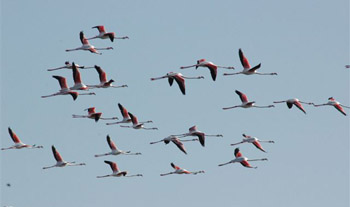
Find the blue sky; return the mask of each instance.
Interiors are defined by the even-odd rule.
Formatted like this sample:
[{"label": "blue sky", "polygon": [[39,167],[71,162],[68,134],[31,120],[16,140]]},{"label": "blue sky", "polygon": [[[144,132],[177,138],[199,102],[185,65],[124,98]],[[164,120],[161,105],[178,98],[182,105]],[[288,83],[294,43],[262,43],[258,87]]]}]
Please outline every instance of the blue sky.
[{"label": "blue sky", "polygon": [[[349,1],[225,1],[104,1],[64,1],[40,0],[33,2],[3,0],[1,6],[1,148],[12,144],[6,128],[10,126],[25,143],[43,145],[45,149],[1,151],[1,205],[46,207],[71,206],[142,205],[165,206],[226,206],[230,205],[267,206],[349,206],[349,119],[331,107],[305,107],[307,115],[294,108],[289,110],[284,103],[271,109],[236,109],[224,111],[220,108],[239,104],[240,100],[234,91],[239,90],[247,94],[248,98],[262,105],[270,104],[274,101],[296,98],[307,102],[324,103],[331,96],[349,107],[349,71],[343,67],[349,63]],[[69,86],[73,83],[71,70],[48,72],[47,68],[62,66],[66,60],[88,66],[99,65],[119,84],[128,84],[128,89],[96,89],[94,97],[81,96],[74,103],[68,95],[44,99],[39,97],[56,92],[60,88],[52,75],[66,76]],[[92,120],[71,118],[72,114],[84,114],[84,109],[93,106],[105,116],[120,116],[117,103],[122,104],[141,120],[152,120],[159,131],[134,130],[105,125],[103,120],[96,123]],[[235,66],[238,73],[242,68],[237,54],[241,47],[252,66],[262,62],[261,72],[277,72],[279,76],[221,76],[227,70],[219,70],[216,82],[211,81],[209,70],[204,68],[180,70],[180,66],[195,64],[198,59],[205,58],[219,65]],[[239,146],[244,156],[251,158],[267,157],[270,161],[253,163],[258,169],[248,169],[236,164],[220,167],[216,165],[233,159],[234,148],[228,145],[242,140],[242,133],[277,142],[263,145],[269,153],[264,153],[247,144]],[[149,142],[161,139],[171,134],[183,133],[196,124],[200,130],[209,134],[224,134],[223,138],[207,138],[205,149],[198,143],[185,143],[189,155],[184,154],[172,145],[150,145]],[[90,27],[103,24],[108,30],[131,39],[112,42],[98,39],[89,42],[97,47],[113,46],[114,50],[98,55],[83,51],[65,53],[66,49],[80,46],[79,33],[82,29],[89,38],[98,32]],[[204,80],[190,80],[186,82],[187,95],[183,96],[177,86],[169,87],[166,80],[150,81],[150,77],[159,77],[171,71],[182,73],[187,76],[205,76]],[[92,155],[109,151],[105,140],[108,133],[121,149],[142,152],[143,156],[116,156],[96,158]],[[96,176],[110,173],[110,167],[103,163],[105,159],[117,162],[120,168],[133,173],[142,173],[145,177],[96,179]],[[55,163],[50,147],[53,143],[67,161],[87,162],[85,167],[71,167],[42,170],[42,167]],[[171,172],[171,162],[189,170],[205,170],[206,174],[159,177],[159,173]],[[80,71],[85,84],[98,84],[98,77],[95,70]]]}]

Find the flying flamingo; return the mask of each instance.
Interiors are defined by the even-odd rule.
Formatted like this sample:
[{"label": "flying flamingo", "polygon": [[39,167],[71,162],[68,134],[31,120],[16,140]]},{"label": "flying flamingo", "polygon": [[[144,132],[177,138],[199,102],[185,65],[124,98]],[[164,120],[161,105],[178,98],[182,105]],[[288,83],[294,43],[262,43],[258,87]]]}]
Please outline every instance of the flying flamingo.
[{"label": "flying flamingo", "polygon": [[163,174],[160,174],[160,176],[164,176],[172,174],[191,174],[195,175],[200,173],[204,173],[206,172],[202,171],[191,172],[185,169],[181,168],[177,166],[173,163],[171,163],[171,165],[175,170],[175,171]]},{"label": "flying flamingo", "polygon": [[[72,69],[72,64],[68,61],[66,61],[65,64],[66,65],[61,67],[55,68],[47,69],[47,71],[51,71],[63,69]],[[77,64],[75,64],[77,68],[84,69],[89,69],[94,67],[90,67],[80,66]]]},{"label": "flying flamingo", "polygon": [[56,167],[74,166],[79,166],[86,165],[85,163],[81,163],[69,162],[63,160],[60,154],[52,144],[52,150],[54,157],[57,162],[56,164],[51,166],[45,167],[42,168],[45,169]]},{"label": "flying flamingo", "polygon": [[342,107],[347,108],[349,109],[350,107],[346,106],[341,104],[332,97],[330,97],[329,99],[328,97],[328,102],[324,104],[317,104],[319,105],[313,104],[315,107],[324,106],[328,105],[333,106],[340,112],[344,115],[346,116],[347,115]]},{"label": "flying flamingo", "polygon": [[95,26],[91,28],[97,28],[99,32],[100,33],[96,36],[91,38],[88,38],[88,40],[94,39],[96,38],[105,39],[109,38],[113,43],[114,39],[129,39],[129,37],[128,36],[120,37],[116,37],[114,32],[108,32],[108,33],[106,32],[104,26],[102,25],[98,25],[100,26]]},{"label": "flying flamingo", "polygon": [[80,95],[96,95],[96,94],[92,92],[90,93],[79,93],[68,88],[68,87],[67,83],[66,78],[59,76],[51,76],[56,79],[57,79],[59,83],[61,88],[59,92],[50,95],[42,96],[41,97],[41,98],[45,98],[60,95],[71,95],[73,98],[73,100],[76,100],[79,94]]},{"label": "flying flamingo", "polygon": [[179,86],[180,89],[183,95],[185,95],[186,94],[185,89],[185,79],[204,79],[204,77],[203,76],[193,77],[186,77],[184,76],[180,73],[169,72],[164,76],[156,78],[151,78],[151,81],[157,80],[165,78],[168,78],[168,83],[169,81],[170,86],[172,86],[174,80],[176,81]]},{"label": "flying flamingo", "polygon": [[175,136],[179,136],[181,139],[181,137],[192,136],[197,136],[200,143],[204,148],[205,144],[205,137],[222,137],[224,136],[220,134],[216,135],[208,135],[198,130],[196,125],[194,126],[193,126],[189,128],[189,132],[187,133],[176,135],[172,135]]},{"label": "flying flamingo", "polygon": [[133,124],[132,126],[125,126],[121,125],[120,127],[129,128],[138,129],[153,130],[157,130],[159,129],[155,127],[153,128],[146,128],[144,127],[144,123],[152,123],[152,121],[140,122],[139,123],[137,117],[132,114],[129,111],[128,113],[129,115]]},{"label": "flying flamingo", "polygon": [[115,86],[112,85],[113,82],[116,82],[112,79],[111,79],[108,81],[107,82],[107,77],[105,72],[104,71],[100,66],[94,65],[96,66],[94,66],[99,75],[100,83],[99,85],[88,85],[88,87],[93,88],[107,88],[111,87],[113,88],[128,87],[127,85]]},{"label": "flying flamingo", "polygon": [[234,152],[236,158],[226,163],[221,164],[217,165],[220,166],[227,165],[227,164],[239,162],[240,163],[245,167],[250,168],[258,168],[256,167],[252,167],[249,163],[248,161],[267,161],[267,158],[257,159],[248,159],[248,158],[243,156],[239,150],[239,148],[236,148]]},{"label": "flying flamingo", "polygon": [[302,103],[310,105],[313,105],[313,103],[303,102],[298,99],[294,98],[295,99],[290,99],[283,101],[275,101],[272,103],[282,103],[286,102],[287,105],[290,110],[293,106],[294,105],[298,108],[303,112],[304,112],[305,115],[306,113],[306,112],[301,104]]},{"label": "flying flamingo", "polygon": [[104,162],[107,164],[109,164],[113,172],[112,174],[101,176],[97,176],[97,178],[101,178],[113,176],[111,177],[119,177],[123,176],[124,177],[128,177],[143,176],[142,174],[131,175],[127,176],[128,171],[120,171],[116,163],[114,162],[105,160]]},{"label": "flying flamingo", "polygon": [[139,153],[131,153],[131,151],[125,151],[119,150],[115,144],[111,139],[109,135],[107,135],[107,142],[109,146],[112,151],[104,154],[99,154],[94,156],[97,157],[98,157],[110,155],[121,155],[119,154],[126,155],[141,155],[141,153],[137,152]]},{"label": "flying flamingo", "polygon": [[131,121],[131,119],[126,108],[125,108],[119,103],[118,102],[118,106],[123,117],[123,120],[121,121],[109,123],[106,123],[106,125],[110,125],[124,123],[130,123]]},{"label": "flying flamingo", "polygon": [[164,142],[165,144],[169,144],[170,142],[170,141],[176,145],[180,150],[186,154],[187,154],[186,150],[183,143],[181,142],[192,141],[197,141],[198,139],[185,140],[181,140],[175,136],[173,135],[171,135],[161,140],[153,142],[150,142],[150,144],[155,144],[160,142]]},{"label": "flying flamingo", "polygon": [[250,136],[243,134],[242,136],[244,137],[242,141],[234,144],[231,144],[231,146],[232,146],[244,143],[251,143],[256,147],[261,150],[261,151],[266,152],[262,147],[260,143],[261,142],[274,143],[274,141],[267,141],[259,140],[258,138]]},{"label": "flying flamingo", "polygon": [[20,139],[18,137],[12,130],[9,126],[8,128],[8,131],[12,139],[15,144],[13,146],[6,148],[1,148],[1,150],[16,149],[29,148],[27,149],[31,148],[29,149],[38,148],[43,148],[43,146],[30,145],[22,143]]},{"label": "flying flamingo", "polygon": [[105,118],[103,118],[101,117],[102,113],[100,112],[95,112],[95,107],[92,107],[85,109],[86,112],[86,110],[88,111],[88,115],[76,115],[72,114],[73,118],[88,118],[96,120],[94,121],[97,122],[98,122],[99,119],[104,120],[111,120],[118,119],[117,117]]},{"label": "flying flamingo", "polygon": [[238,94],[242,102],[242,104],[230,107],[226,107],[222,109],[225,110],[239,107],[246,108],[256,107],[257,108],[267,108],[274,107],[274,105],[262,106],[257,106],[255,105],[255,101],[249,102],[247,96],[241,92],[237,90],[236,89],[236,94]]},{"label": "flying flamingo", "polygon": [[72,49],[67,49],[66,52],[74,51],[79,50],[87,50],[91,52],[91,53],[100,54],[100,55],[103,54],[97,51],[99,50],[108,50],[113,49],[113,47],[101,48],[96,48],[92,45],[90,45],[88,40],[85,37],[83,31],[81,31],[80,34],[80,39],[83,45],[80,47],[79,47]]},{"label": "flying flamingo", "polygon": [[188,66],[184,66],[180,67],[180,69],[184,69],[194,67],[197,69],[199,68],[197,67],[207,67],[210,71],[213,81],[217,80],[216,79],[217,73],[217,68],[234,69],[234,67],[232,67],[218,66],[211,62],[207,61],[205,60],[207,59],[199,59],[201,60],[197,60],[197,64]]},{"label": "flying flamingo", "polygon": [[243,66],[243,71],[235,73],[225,73],[223,74],[224,76],[229,75],[235,75],[239,74],[250,75],[254,74],[263,75],[277,75],[277,73],[263,73],[255,72],[261,67],[261,63],[257,65],[252,68],[248,61],[248,60],[244,55],[241,49],[239,49],[239,54],[240,60]]}]

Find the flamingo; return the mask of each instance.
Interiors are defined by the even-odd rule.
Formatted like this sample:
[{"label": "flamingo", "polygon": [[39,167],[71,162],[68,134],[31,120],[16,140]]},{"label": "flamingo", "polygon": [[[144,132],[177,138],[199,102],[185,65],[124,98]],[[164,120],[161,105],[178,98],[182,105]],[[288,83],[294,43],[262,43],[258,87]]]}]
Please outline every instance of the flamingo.
[{"label": "flamingo", "polygon": [[85,163],[81,163],[69,162],[63,160],[60,154],[56,149],[53,144],[52,146],[52,150],[54,157],[57,162],[56,164],[51,166],[45,167],[42,168],[45,169],[56,167],[75,166],[79,166],[86,165]]},{"label": "flamingo", "polygon": [[170,141],[176,145],[180,150],[186,154],[187,154],[186,150],[183,143],[181,142],[192,141],[197,141],[198,139],[185,140],[181,140],[175,136],[173,135],[171,135],[161,140],[153,142],[150,142],[150,144],[155,144],[160,142],[164,142],[165,144],[169,144],[170,142]]},{"label": "flamingo", "polygon": [[60,95],[71,95],[73,98],[73,100],[76,100],[79,94],[80,95],[96,95],[96,94],[92,92],[90,93],[79,93],[68,88],[67,82],[65,77],[59,76],[55,76],[54,74],[53,78],[57,79],[59,83],[61,88],[59,92],[50,95],[42,96],[41,97],[41,98],[45,98]]},{"label": "flamingo", "polygon": [[108,32],[108,33],[106,32],[104,26],[102,25],[98,25],[100,26],[95,26],[91,28],[97,28],[99,32],[99,34],[98,35],[94,37],[88,38],[88,40],[94,39],[96,38],[105,39],[109,38],[113,43],[114,39],[129,39],[129,37],[128,36],[120,37],[116,37],[114,32]]},{"label": "flamingo", "polygon": [[191,174],[195,175],[200,173],[204,173],[206,172],[202,170],[200,171],[192,172],[185,169],[181,168],[177,166],[173,163],[171,163],[171,165],[175,170],[175,171],[163,174],[160,174],[160,176],[164,176],[172,174]]},{"label": "flamingo", "polygon": [[[65,66],[60,67],[56,68],[47,69],[47,71],[51,71],[63,69],[72,69],[72,65],[69,61],[65,61]],[[80,66],[77,64],[75,64],[77,68],[84,69],[89,69],[94,67],[90,67]]]},{"label": "flamingo", "polygon": [[255,72],[261,67],[261,63],[257,65],[252,68],[248,61],[248,60],[244,55],[241,49],[239,49],[239,55],[241,63],[243,66],[243,71],[235,73],[226,73],[222,74],[225,76],[230,75],[235,75],[239,74],[250,75],[254,74],[263,75],[277,75],[277,73],[263,73]]},{"label": "flamingo", "polygon": [[345,65],[345,68],[350,68],[350,65]]},{"label": "flamingo", "polygon": [[330,97],[329,99],[328,97],[328,102],[324,104],[312,104],[316,107],[330,105],[328,106],[333,106],[340,112],[344,115],[346,116],[347,115],[344,110],[343,107],[346,108],[350,109],[348,108],[350,108],[349,106],[346,106],[341,104],[332,97]]},{"label": "flamingo", "polygon": [[157,80],[165,78],[168,78],[168,83],[169,81],[170,86],[172,86],[174,80],[176,81],[179,86],[180,89],[183,95],[185,95],[186,94],[185,89],[185,80],[183,79],[204,79],[204,77],[203,76],[193,77],[186,77],[184,76],[180,73],[169,72],[164,76],[156,78],[151,78],[151,81]]},{"label": "flamingo", "polygon": [[128,87],[127,85],[115,86],[112,85],[113,82],[116,82],[112,79],[111,78],[108,82],[107,79],[107,77],[105,72],[104,71],[100,66],[95,65],[94,67],[98,73],[99,74],[100,84],[98,85],[88,85],[88,87],[93,88],[107,88],[111,87],[113,88]]},{"label": "flamingo", "polygon": [[80,72],[78,68],[76,66],[74,62],[72,64],[73,78],[74,82],[74,86],[69,89],[74,90],[87,90],[89,89],[88,86],[87,86],[82,82]]},{"label": "flamingo", "polygon": [[1,150],[16,149],[29,148],[27,149],[39,148],[43,148],[43,146],[37,146],[34,144],[35,145],[30,145],[22,143],[20,139],[18,137],[12,130],[9,126],[8,129],[8,131],[12,139],[15,144],[13,146],[6,148],[1,148]]},{"label": "flamingo", "polygon": [[175,136],[183,137],[190,136],[197,136],[200,143],[204,148],[205,144],[205,137],[222,137],[224,136],[220,134],[216,135],[208,135],[198,130],[196,125],[194,126],[193,126],[189,128],[189,132],[187,133],[176,135],[172,135]]},{"label": "flamingo", "polygon": [[118,102],[118,106],[123,117],[123,120],[121,121],[109,123],[106,123],[106,125],[111,125],[123,123],[130,123],[131,121],[131,119],[126,108],[125,108],[119,103]]},{"label": "flamingo", "polygon": [[247,96],[241,92],[237,90],[236,89],[236,94],[238,94],[242,102],[242,104],[230,107],[226,107],[222,109],[225,110],[239,107],[246,108],[256,107],[257,108],[267,108],[274,107],[274,105],[262,106],[257,106],[255,105],[255,101],[249,102]]},{"label": "flamingo", "polygon": [[303,102],[296,98],[292,99],[290,99],[283,101],[275,101],[272,103],[282,103],[286,102],[287,105],[290,110],[293,106],[294,105],[298,108],[303,112],[304,112],[305,115],[306,113],[306,112],[301,104],[302,103],[310,105],[313,105],[313,103]]},{"label": "flamingo", "polygon": [[88,111],[88,115],[76,115],[72,114],[73,118],[88,118],[96,120],[94,121],[97,122],[98,122],[99,119],[104,120],[109,120],[118,119],[117,117],[105,118],[103,118],[101,117],[102,113],[100,112],[95,112],[95,107],[92,107],[85,109],[86,112],[86,110]]},{"label": "flamingo", "polygon": [[152,121],[140,122],[139,123],[137,117],[132,114],[129,111],[128,113],[129,115],[133,124],[132,126],[125,126],[121,125],[120,127],[129,128],[138,129],[153,130],[157,130],[159,129],[155,127],[153,128],[146,128],[144,127],[144,123],[152,123]]},{"label": "flamingo", "polygon": [[248,161],[265,161],[269,160],[267,158],[257,159],[248,159],[248,158],[243,156],[240,151],[239,148],[236,148],[234,152],[234,154],[236,158],[226,163],[221,164],[217,165],[220,166],[227,165],[227,164],[239,162],[240,163],[245,167],[250,168],[255,168],[255,169],[258,167],[252,167],[249,163]]},{"label": "flamingo", "polygon": [[246,135],[247,134],[242,134],[243,138],[244,137],[242,141],[234,144],[231,144],[231,146],[232,146],[244,143],[251,143],[257,148],[264,152],[266,152],[262,147],[260,143],[261,142],[274,143],[274,141],[267,141],[259,140],[258,138]]},{"label": "flamingo", "polygon": [[128,171],[120,171],[116,163],[114,162],[105,160],[104,162],[107,164],[109,164],[113,172],[112,174],[101,176],[97,176],[97,178],[101,178],[113,176],[111,177],[119,177],[123,176],[124,177],[128,177],[143,176],[142,174],[131,175],[127,176]]},{"label": "flamingo", "polygon": [[234,69],[234,67],[218,66],[213,63],[209,61],[206,61],[206,59],[199,59],[201,60],[197,60],[197,64],[188,66],[184,66],[180,67],[180,69],[184,69],[194,67],[197,69],[199,68],[197,67],[206,67],[210,70],[211,76],[214,82],[216,80],[217,72],[217,68],[232,69]]},{"label": "flamingo", "polygon": [[131,153],[131,151],[125,151],[119,150],[115,144],[111,139],[109,135],[107,135],[107,142],[109,146],[112,151],[104,154],[99,154],[94,156],[97,157],[102,157],[100,156],[114,155],[141,155],[141,153],[137,152],[139,153]]},{"label": "flamingo", "polygon": [[80,34],[80,39],[83,45],[80,47],[79,47],[72,49],[66,49],[66,52],[74,51],[79,50],[87,50],[91,52],[91,53],[100,54],[100,55],[103,54],[97,51],[99,50],[108,50],[113,49],[113,47],[99,48],[95,48],[92,44],[91,46],[89,42],[85,37],[83,31],[81,31]]}]

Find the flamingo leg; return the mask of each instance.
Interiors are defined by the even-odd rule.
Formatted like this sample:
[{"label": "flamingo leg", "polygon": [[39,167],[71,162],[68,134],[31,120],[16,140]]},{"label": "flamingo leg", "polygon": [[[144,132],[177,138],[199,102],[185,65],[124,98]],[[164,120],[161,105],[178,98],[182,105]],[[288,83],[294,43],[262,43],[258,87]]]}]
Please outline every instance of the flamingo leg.
[{"label": "flamingo leg", "polygon": [[240,142],[232,144],[229,145],[232,146],[244,143],[243,141]]},{"label": "flamingo leg", "polygon": [[187,66],[183,66],[179,68],[181,69],[185,69],[198,66],[200,65],[196,64],[195,65]]},{"label": "flamingo leg", "polygon": [[152,128],[143,128],[141,129],[148,130],[158,130],[158,128],[154,127]]},{"label": "flamingo leg", "polygon": [[226,76],[231,75],[235,75],[242,74],[242,72],[238,72],[234,73],[225,73],[222,75]]},{"label": "flamingo leg", "polygon": [[111,176],[112,175],[106,175],[102,176],[97,176],[97,178],[103,178]]},{"label": "flamingo leg", "polygon": [[54,166],[43,167],[43,169],[47,169],[51,168],[56,167],[56,165],[52,165]]},{"label": "flamingo leg", "polygon": [[160,176],[164,176],[172,174],[174,174],[174,172],[169,172],[171,173],[160,174]]},{"label": "flamingo leg", "polygon": [[140,174],[137,174],[133,175],[128,175],[123,177],[132,177],[141,176],[142,177],[144,175]]},{"label": "flamingo leg", "polygon": [[150,142],[150,144],[154,144],[165,141],[163,140],[159,140],[161,141]]},{"label": "flamingo leg", "polygon": [[226,110],[239,107],[240,106],[231,106],[233,107],[228,107],[223,108],[221,109]]},{"label": "flamingo leg", "polygon": [[111,155],[111,153],[107,153],[103,154],[99,154],[95,155],[95,157],[99,157],[104,156]]},{"label": "flamingo leg", "polygon": [[233,163],[234,162],[230,161],[229,162],[221,164],[217,165],[219,166],[222,166]]}]

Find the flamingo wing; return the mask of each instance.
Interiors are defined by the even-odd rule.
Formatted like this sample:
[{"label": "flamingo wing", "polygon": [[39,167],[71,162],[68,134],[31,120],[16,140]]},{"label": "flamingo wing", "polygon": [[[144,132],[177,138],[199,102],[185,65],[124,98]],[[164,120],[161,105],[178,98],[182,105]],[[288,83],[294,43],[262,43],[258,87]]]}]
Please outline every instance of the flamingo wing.
[{"label": "flamingo wing", "polygon": [[52,146],[52,150],[54,157],[57,162],[62,162],[63,160],[59,152],[58,152],[54,146],[53,144]]},{"label": "flamingo wing", "polygon": [[174,79],[173,77],[168,77],[168,82],[170,86],[172,86]]},{"label": "flamingo wing", "polygon": [[243,103],[247,103],[248,101],[248,99],[246,95],[241,92],[237,90],[235,91],[237,95],[238,94],[240,98]]},{"label": "flamingo wing", "polygon": [[119,172],[119,169],[116,163],[114,162],[105,160],[104,162],[107,164],[109,164],[113,172]]},{"label": "flamingo wing", "polygon": [[344,110],[339,104],[335,104],[334,107],[340,112],[344,115],[346,116],[346,114]]},{"label": "flamingo wing", "polygon": [[252,168],[252,166],[250,165],[248,161],[244,160],[245,161],[239,162],[245,167]]},{"label": "flamingo wing", "polygon": [[190,126],[189,131],[190,133],[193,132],[197,131],[197,126],[196,125],[191,127]]},{"label": "flamingo wing", "polygon": [[239,149],[240,148],[236,148],[234,152],[235,157],[242,157],[242,155]]},{"label": "flamingo wing", "polygon": [[183,143],[177,138],[175,138],[171,140],[180,150],[186,154],[187,154],[186,150]]},{"label": "flamingo wing", "polygon": [[262,147],[259,141],[256,141],[252,142],[253,145],[262,151],[265,152],[265,151]]},{"label": "flamingo wing", "polygon": [[8,127],[8,131],[11,137],[15,144],[16,143],[20,143],[21,142],[17,135],[14,133],[10,127]]},{"label": "flamingo wing", "polygon": [[60,85],[61,89],[68,89],[68,87],[67,83],[66,78],[62,77],[63,76],[59,76],[53,75],[55,76],[51,76],[56,79],[57,79]]},{"label": "flamingo wing", "polygon": [[89,43],[87,39],[85,37],[83,32],[81,30],[80,35],[80,39],[83,45],[89,45]]},{"label": "flamingo wing", "polygon": [[197,136],[199,139],[200,144],[204,147],[205,145],[205,134],[201,132],[194,132],[193,135]]},{"label": "flamingo wing", "polygon": [[91,107],[89,108],[88,109],[88,114],[92,114],[97,112],[95,112],[95,107]]},{"label": "flamingo wing", "polygon": [[97,25],[99,26],[95,26],[91,28],[97,28],[100,33],[105,33],[106,32],[104,26],[102,25]]},{"label": "flamingo wing", "polygon": [[114,150],[118,149],[117,148],[115,144],[111,139],[109,135],[107,135],[107,141],[110,148],[110,149]]},{"label": "flamingo wing", "polygon": [[250,65],[248,61],[248,60],[244,55],[241,49],[239,49],[239,55],[241,63],[242,64],[244,69],[248,69],[252,67]]},{"label": "flamingo wing", "polygon": [[111,41],[112,42],[113,42],[115,37],[115,33],[114,32],[111,32],[106,34],[108,36]]},{"label": "flamingo wing", "polygon": [[[294,104],[297,108],[298,108],[303,112],[306,114],[306,112],[303,107],[299,101],[295,101]],[[290,108],[291,108],[291,107],[290,106]]]},{"label": "flamingo wing", "polygon": [[99,75],[100,82],[103,83],[107,82],[107,78],[106,74],[103,69],[99,66],[96,65],[94,66]]},{"label": "flamingo wing", "polygon": [[249,72],[255,73],[254,72],[261,67],[261,63],[257,65],[250,69],[249,68]]},{"label": "flamingo wing", "polygon": [[124,118],[130,119],[128,118],[130,118],[127,110],[119,103],[118,102],[118,106],[120,110],[123,117]]},{"label": "flamingo wing", "polygon": [[181,168],[177,166],[173,163],[171,163],[171,166],[176,170],[182,169]]},{"label": "flamingo wing", "polygon": [[136,125],[137,123],[138,125],[138,120],[136,116],[135,116],[129,112],[128,113],[132,121],[132,123]]},{"label": "flamingo wing", "polygon": [[70,94],[73,98],[74,102],[76,100],[79,94],[78,92],[74,91],[69,91],[68,94]]},{"label": "flamingo wing", "polygon": [[81,78],[79,70],[76,66],[74,62],[72,63],[73,75],[73,79],[75,84],[80,83],[81,83]]},{"label": "flamingo wing", "polygon": [[186,94],[185,89],[185,82],[184,78],[179,75],[176,75],[174,78],[177,83],[178,84],[181,91],[184,96]]},{"label": "flamingo wing", "polygon": [[214,82],[216,80],[217,74],[217,66],[213,64],[207,64],[206,67],[210,70],[211,76]]}]

